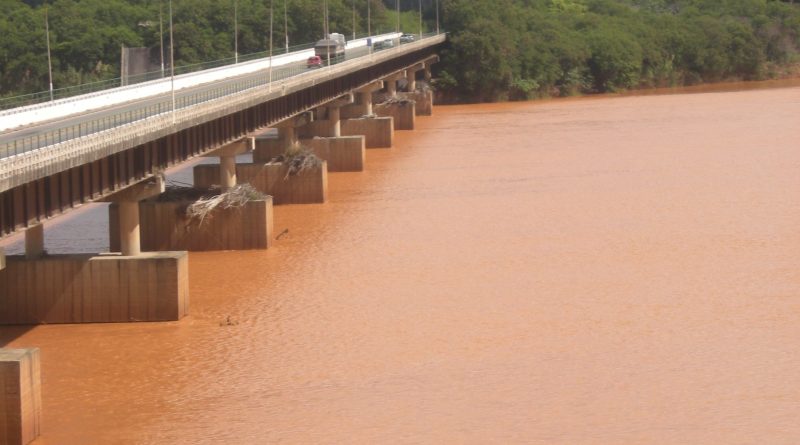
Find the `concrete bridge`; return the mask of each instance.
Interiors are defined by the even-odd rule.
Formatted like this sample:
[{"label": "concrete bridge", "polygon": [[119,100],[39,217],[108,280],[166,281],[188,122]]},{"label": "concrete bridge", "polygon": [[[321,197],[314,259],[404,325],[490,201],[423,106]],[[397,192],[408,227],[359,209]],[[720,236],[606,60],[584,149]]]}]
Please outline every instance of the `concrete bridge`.
[{"label": "concrete bridge", "polygon": [[[313,71],[303,65],[304,56],[293,55],[280,70],[272,66],[193,85],[178,91],[123,101],[114,99],[132,94],[129,87],[101,94],[103,106],[83,110],[84,104],[97,101],[97,95],[16,112],[16,118],[32,116],[19,127],[7,123],[0,135],[0,239],[24,230],[26,254],[7,257],[0,247],[0,324],[76,323],[180,320],[189,310],[187,250],[265,249],[272,243],[272,204],[326,202],[328,172],[363,170],[366,148],[391,148],[395,129],[413,130],[415,115],[432,113],[432,91],[417,88],[417,77],[430,80],[431,68],[446,37],[441,33],[378,52],[357,43],[344,60]],[[220,212],[201,230],[187,226],[176,209],[182,205],[157,199],[165,190],[164,170],[199,156],[219,156],[220,163],[195,166],[194,186],[206,190],[228,190],[245,181],[264,194],[235,212]],[[0,432],[6,443],[27,443],[38,435],[40,405],[38,350],[0,350],[1,376],[6,387],[4,403],[6,420]],[[48,255],[45,250],[43,223],[89,202],[109,202],[110,254],[84,255]],[[321,159],[320,165],[301,175],[289,175],[290,166],[273,158],[302,145]],[[237,164],[236,155],[252,151],[254,162]],[[278,137],[263,135],[267,129],[278,129]],[[0,112],[5,120],[15,110]]]}]

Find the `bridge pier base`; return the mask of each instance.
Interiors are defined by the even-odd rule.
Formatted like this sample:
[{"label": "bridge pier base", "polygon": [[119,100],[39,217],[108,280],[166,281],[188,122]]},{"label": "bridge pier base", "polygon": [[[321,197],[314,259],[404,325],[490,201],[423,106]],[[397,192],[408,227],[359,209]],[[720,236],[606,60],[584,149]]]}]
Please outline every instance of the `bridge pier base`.
[{"label": "bridge pier base", "polygon": [[[172,251],[176,250],[199,251],[265,249],[271,246],[273,221],[272,198],[254,199],[235,209],[214,209],[202,222],[187,216],[186,209],[199,198],[208,194],[208,187],[196,190],[189,190],[184,194],[173,194],[167,200],[156,196],[134,203],[141,234],[141,248],[146,251]],[[221,158],[218,166],[210,164],[205,167],[217,169],[217,177],[222,192],[235,187],[237,183],[236,156],[251,151],[255,143],[255,138],[245,138],[211,151],[203,156]],[[117,228],[124,217],[127,206],[122,203],[109,205],[109,230],[111,251],[121,250],[121,241]]]},{"label": "bridge pier base", "polygon": [[374,108],[377,115],[381,117],[391,117],[393,120],[394,130],[413,130],[415,127],[416,105],[411,99],[406,101],[395,102],[391,101],[381,104],[376,105]]},{"label": "bridge pier base", "polygon": [[376,148],[390,148],[393,146],[394,120],[392,117],[377,117],[373,116],[354,119],[347,119],[342,122],[342,135],[349,136],[362,135],[365,139],[365,148],[371,149]]},{"label": "bridge pier base", "polygon": [[[350,172],[363,171],[365,162],[365,136],[351,136],[305,139],[298,141],[299,144],[310,149],[316,156],[327,162],[327,168],[329,172]],[[279,138],[265,138],[256,140],[256,147],[253,157],[254,163],[266,163],[285,152],[286,141]]]},{"label": "bridge pier base", "polygon": [[188,313],[188,254],[184,252],[166,252],[162,253],[145,253],[135,256],[77,254],[73,255],[49,255],[31,261],[23,256],[8,256],[6,268],[0,272],[0,295],[5,296],[0,303],[0,324],[26,324],[89,323],[145,321],[176,321]]},{"label": "bridge pier base", "polygon": [[351,105],[353,101],[353,95],[349,94],[326,104],[323,114],[319,109],[317,115],[326,114],[326,119],[314,121],[310,119],[291,120],[278,125],[279,138],[259,138],[255,144],[253,159],[254,163],[266,163],[278,156],[299,145],[306,147],[322,160],[327,161],[327,169],[331,172],[344,172],[363,171],[365,160],[365,140],[363,136],[355,135],[346,137],[342,137],[342,128],[341,111],[343,107]]},{"label": "bridge pier base", "polygon": [[157,177],[143,181],[118,192],[103,200],[115,202],[119,209],[117,221],[112,227],[116,229],[121,255],[50,255],[44,253],[42,225],[33,227],[26,235],[26,254],[22,256],[8,256],[5,270],[0,270],[0,324],[82,323],[146,321],[169,321],[178,320],[188,313],[188,257],[186,252],[141,253],[138,200],[164,191],[163,178]]},{"label": "bridge pier base", "polygon": [[[146,251],[209,251],[267,249],[272,245],[273,217],[272,198],[268,196],[262,200],[253,200],[236,209],[214,209],[201,224],[187,217],[185,209],[191,203],[190,199],[179,201],[160,201],[156,199],[146,200],[138,203],[141,219],[142,249]],[[120,207],[113,203],[109,208],[109,224],[112,228],[120,217]],[[118,250],[119,240],[114,230],[110,230],[111,250]]]},{"label": "bridge pier base", "polygon": [[[323,203],[327,201],[327,162],[323,161],[318,168],[308,170],[292,175],[288,175],[288,165],[280,163],[271,164],[261,163],[240,163],[236,165],[236,173],[241,183],[249,183],[257,190],[264,194],[272,196],[273,204],[277,205],[288,204],[298,204]],[[209,188],[219,183],[219,169],[214,165],[199,165],[194,167],[194,186],[200,188]]]},{"label": "bridge pier base", "polygon": [[415,116],[433,116],[433,90],[417,90],[415,91],[401,94],[401,97],[414,101],[415,105]]},{"label": "bridge pier base", "polygon": [[40,435],[42,402],[41,395],[41,378],[40,355],[38,347],[25,349],[0,349],[0,389],[3,395],[0,401],[0,443],[11,445],[25,445],[33,441]]}]

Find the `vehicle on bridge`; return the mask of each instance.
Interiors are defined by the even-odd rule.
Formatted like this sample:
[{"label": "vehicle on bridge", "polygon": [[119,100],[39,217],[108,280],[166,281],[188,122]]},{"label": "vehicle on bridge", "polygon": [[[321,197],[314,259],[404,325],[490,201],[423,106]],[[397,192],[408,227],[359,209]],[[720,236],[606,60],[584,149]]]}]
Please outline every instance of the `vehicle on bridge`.
[{"label": "vehicle on bridge", "polygon": [[375,42],[373,47],[375,51],[392,48],[394,45],[393,41],[391,39]]},{"label": "vehicle on bridge", "polygon": [[343,57],[345,54],[346,41],[344,35],[337,33],[330,33],[326,39],[319,40],[315,45],[314,49],[316,55],[324,60],[328,60],[328,57],[333,58]]},{"label": "vehicle on bridge", "polygon": [[317,68],[321,68],[325,65],[324,64],[322,57],[316,55],[308,58],[307,63],[307,68],[312,69]]},{"label": "vehicle on bridge", "polygon": [[401,44],[404,43],[410,43],[415,41],[415,36],[412,34],[404,33],[406,34],[401,35],[400,40],[399,40]]}]

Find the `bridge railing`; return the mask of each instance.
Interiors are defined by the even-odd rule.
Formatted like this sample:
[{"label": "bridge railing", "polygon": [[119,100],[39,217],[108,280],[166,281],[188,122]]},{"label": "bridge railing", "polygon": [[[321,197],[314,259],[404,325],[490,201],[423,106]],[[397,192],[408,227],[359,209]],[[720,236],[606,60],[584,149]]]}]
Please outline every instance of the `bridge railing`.
[{"label": "bridge railing", "polygon": [[[76,124],[38,133],[27,137],[15,139],[0,146],[0,158],[10,157],[110,129],[200,104],[251,89],[266,86],[271,89],[274,83],[299,75],[316,72],[305,66],[279,66],[271,70],[263,70],[258,77],[227,83],[219,87],[200,92],[185,94],[175,98],[174,106],[170,94],[165,95],[157,103]],[[367,56],[368,54],[356,56],[350,52],[330,60],[332,65],[347,60],[352,60]],[[438,35],[435,33],[423,34],[423,40]],[[398,38],[395,48],[409,42],[400,43]],[[390,47],[381,51],[391,51]]]},{"label": "bridge railing", "polygon": [[[125,77],[123,85],[123,79],[119,77],[54,89],[52,99],[49,91],[42,91],[28,94],[5,97],[0,97],[0,110],[8,110],[47,102],[111,89],[126,85],[132,85],[162,79],[171,75],[167,67],[164,71],[159,70]],[[176,66],[174,75],[180,75],[261,59],[270,57],[269,50],[253,53],[239,55],[238,60],[235,56],[212,61]],[[282,46],[274,49],[272,56],[274,57],[293,52],[306,50],[314,47],[314,42],[294,45],[288,47]],[[361,39],[369,37],[366,33],[356,34],[356,39]]]}]

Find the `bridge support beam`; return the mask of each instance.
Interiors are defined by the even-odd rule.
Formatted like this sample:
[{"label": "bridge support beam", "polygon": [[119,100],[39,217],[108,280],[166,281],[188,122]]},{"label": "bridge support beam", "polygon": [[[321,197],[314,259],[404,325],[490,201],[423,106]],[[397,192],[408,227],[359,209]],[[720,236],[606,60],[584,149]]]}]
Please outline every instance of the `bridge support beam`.
[{"label": "bridge support beam", "polygon": [[5,268],[6,264],[6,258],[4,249],[1,246],[0,248],[0,270],[2,270]]},{"label": "bridge support beam", "polygon": [[294,126],[287,126],[283,127],[278,127],[278,139],[281,143],[280,145],[282,150],[281,153],[282,153],[296,146],[299,142],[296,129]]},{"label": "bridge support beam", "polygon": [[127,188],[104,199],[103,202],[114,202],[118,204],[119,208],[119,243],[122,256],[136,256],[141,253],[140,228],[139,201],[161,194],[165,191],[165,185],[164,178],[160,176],[156,176]]},{"label": "bridge support beam", "polygon": [[266,163],[275,157],[285,153],[298,145],[300,129],[313,122],[313,116],[311,112],[306,112],[281,122],[275,126],[278,131],[278,138],[270,137],[257,137],[253,138],[253,161],[257,163]]},{"label": "bridge support beam", "polygon": [[353,93],[350,93],[343,96],[324,105],[328,113],[328,134],[319,136],[325,136],[335,138],[342,137],[342,127],[341,108],[345,106],[353,103]]},{"label": "bridge support beam", "polygon": [[420,63],[411,67],[406,70],[407,88],[408,92],[412,93],[416,91],[416,82],[417,72],[425,70],[425,63]]},{"label": "bridge support beam", "polygon": [[441,60],[438,55],[434,55],[427,58],[422,62],[424,66],[424,79],[429,85],[432,79],[432,73],[431,69],[433,64],[437,63]]},{"label": "bridge support beam", "polygon": [[0,388],[2,395],[0,413],[0,443],[12,445],[25,445],[33,441],[40,435],[42,402],[41,391],[41,378],[40,355],[38,347],[25,349],[0,349]]},{"label": "bridge support beam", "polygon": [[395,97],[397,93],[397,82],[402,79],[406,78],[405,70],[391,75],[384,79],[387,95],[391,98]]},{"label": "bridge support beam", "polygon": [[373,93],[384,88],[384,81],[377,81],[355,90],[355,103],[351,105],[343,107],[341,113],[341,119],[348,119],[359,118],[372,115],[373,113]]},{"label": "bridge support beam", "polygon": [[41,257],[45,253],[44,244],[44,229],[43,224],[37,224],[26,229],[25,234],[25,257],[28,259],[36,259]]},{"label": "bridge support beam", "polygon": [[120,248],[122,256],[136,256],[141,253],[140,234],[140,226],[139,201],[126,201],[118,202],[119,208]]},{"label": "bridge support beam", "polygon": [[220,187],[223,192],[232,188],[237,185],[236,168],[236,156],[252,151],[254,146],[254,138],[244,138],[244,139],[228,144],[218,149],[212,151],[204,155],[204,157],[219,157],[220,161]]}]

